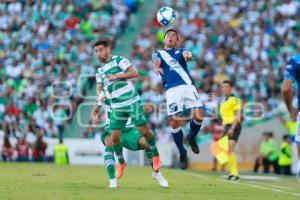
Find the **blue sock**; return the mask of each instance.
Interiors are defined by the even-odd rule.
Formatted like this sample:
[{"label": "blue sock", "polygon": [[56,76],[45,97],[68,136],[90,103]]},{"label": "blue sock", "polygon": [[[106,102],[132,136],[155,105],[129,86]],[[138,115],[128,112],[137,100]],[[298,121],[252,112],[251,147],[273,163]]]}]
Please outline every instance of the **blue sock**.
[{"label": "blue sock", "polygon": [[186,153],[186,149],[184,148],[183,141],[183,133],[181,129],[182,128],[177,128],[179,129],[172,129],[172,135],[175,143],[180,154],[184,154]]},{"label": "blue sock", "polygon": [[190,131],[187,137],[188,137],[189,140],[193,140],[197,135],[201,127],[202,123],[203,122],[198,122],[194,120],[191,120],[190,123]]}]

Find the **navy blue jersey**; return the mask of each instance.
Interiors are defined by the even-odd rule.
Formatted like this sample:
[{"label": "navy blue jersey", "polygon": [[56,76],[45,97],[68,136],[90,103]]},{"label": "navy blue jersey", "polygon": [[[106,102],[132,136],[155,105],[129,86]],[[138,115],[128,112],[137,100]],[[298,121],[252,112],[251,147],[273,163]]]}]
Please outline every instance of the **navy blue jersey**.
[{"label": "navy blue jersey", "polygon": [[164,86],[166,90],[179,85],[191,85],[192,83],[192,79],[189,73],[187,68],[187,64],[183,56],[184,48],[171,48],[173,49],[165,50],[159,50],[154,52],[152,56],[153,61],[154,60],[159,59],[161,60],[161,64],[160,66],[163,70],[163,75],[161,75]]},{"label": "navy blue jersey", "polygon": [[292,80],[292,81],[297,83],[298,87],[298,108],[300,111],[300,54],[299,54],[295,56],[290,58],[287,63],[285,71],[284,76],[285,79]]}]

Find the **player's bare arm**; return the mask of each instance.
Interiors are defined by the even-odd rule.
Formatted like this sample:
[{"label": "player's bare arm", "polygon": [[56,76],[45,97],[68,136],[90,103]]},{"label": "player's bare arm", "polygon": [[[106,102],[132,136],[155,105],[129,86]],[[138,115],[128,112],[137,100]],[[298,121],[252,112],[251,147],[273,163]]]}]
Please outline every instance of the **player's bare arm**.
[{"label": "player's bare arm", "polygon": [[99,101],[102,102],[105,100],[105,94],[104,93],[102,84],[97,84],[96,89],[96,90],[98,97]]},{"label": "player's bare arm", "polygon": [[292,106],[292,101],[293,97],[292,90],[292,80],[284,80],[281,91],[283,99],[286,105],[292,119],[295,120],[296,120],[298,112],[297,109]]},{"label": "player's bare arm", "polygon": [[155,59],[153,63],[153,68],[154,70],[157,75],[163,75],[163,70],[160,66],[161,64],[161,60],[159,59]]},{"label": "player's bare arm", "polygon": [[99,112],[100,110],[98,105],[96,104],[95,104],[92,109],[91,113],[91,117],[93,122],[93,124],[95,124],[99,122]]},{"label": "player's bare arm", "polygon": [[108,80],[111,81],[117,80],[120,79],[128,79],[137,78],[138,76],[138,75],[136,71],[133,67],[129,67],[125,73],[119,74],[112,74],[108,76]]}]

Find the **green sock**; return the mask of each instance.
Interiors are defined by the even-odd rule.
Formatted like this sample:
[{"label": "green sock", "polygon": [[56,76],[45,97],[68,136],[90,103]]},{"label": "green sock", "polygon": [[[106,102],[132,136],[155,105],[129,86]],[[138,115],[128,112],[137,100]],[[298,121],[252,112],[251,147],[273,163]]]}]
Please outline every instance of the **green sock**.
[{"label": "green sock", "polygon": [[159,155],[156,145],[155,138],[152,134],[152,137],[150,139],[146,139],[146,140],[149,145],[151,150],[154,157]]},{"label": "green sock", "polygon": [[123,153],[123,147],[122,143],[117,144],[113,145],[114,152],[115,152],[118,159],[118,162],[121,164],[125,162],[124,160]]},{"label": "green sock", "polygon": [[150,163],[152,163],[153,153],[152,155],[152,151],[149,147],[145,149],[145,153],[148,161]]},{"label": "green sock", "polygon": [[112,147],[107,147],[106,149],[105,147],[104,162],[106,167],[107,175],[108,175],[109,179],[115,179],[115,165],[114,152]]}]

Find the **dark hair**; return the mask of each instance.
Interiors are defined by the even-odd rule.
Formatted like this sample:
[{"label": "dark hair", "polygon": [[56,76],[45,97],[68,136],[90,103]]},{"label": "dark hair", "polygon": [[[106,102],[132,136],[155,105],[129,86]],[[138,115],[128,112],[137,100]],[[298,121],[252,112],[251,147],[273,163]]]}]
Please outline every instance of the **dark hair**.
[{"label": "dark hair", "polygon": [[107,39],[101,39],[97,41],[94,45],[94,47],[102,45],[105,47],[109,47],[111,45],[109,40]]},{"label": "dark hair", "polygon": [[273,137],[273,132],[268,132],[268,136],[271,137]]},{"label": "dark hair", "polygon": [[287,140],[290,139],[290,135],[288,134],[284,134],[286,135],[283,135],[282,139],[283,137],[283,140]]},{"label": "dark hair", "polygon": [[177,41],[179,39],[178,36],[178,32],[174,29],[169,29],[165,32],[164,39],[166,37],[167,33],[172,32],[176,33],[177,37]]},{"label": "dark hair", "polygon": [[229,84],[232,88],[233,86],[233,82],[229,80],[225,80],[221,83],[224,84]]}]

